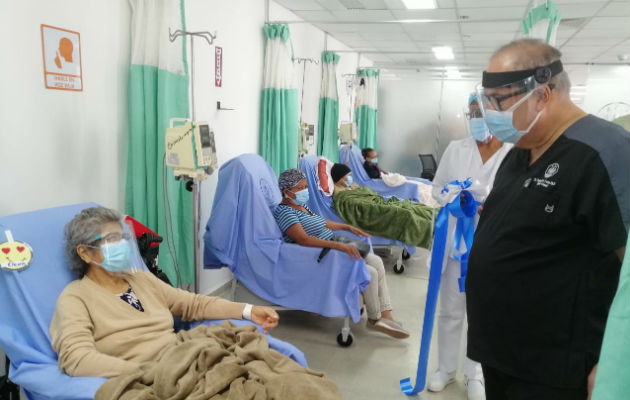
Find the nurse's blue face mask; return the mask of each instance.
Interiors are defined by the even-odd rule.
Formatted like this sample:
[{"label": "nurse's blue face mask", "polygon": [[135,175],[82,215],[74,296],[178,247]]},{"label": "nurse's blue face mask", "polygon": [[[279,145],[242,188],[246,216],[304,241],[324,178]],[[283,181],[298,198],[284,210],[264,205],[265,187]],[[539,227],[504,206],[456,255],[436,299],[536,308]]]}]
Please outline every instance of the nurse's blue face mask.
[{"label": "nurse's blue face mask", "polygon": [[345,184],[348,188],[349,187],[352,185],[353,181],[353,179],[351,175],[348,175],[346,178]]}]

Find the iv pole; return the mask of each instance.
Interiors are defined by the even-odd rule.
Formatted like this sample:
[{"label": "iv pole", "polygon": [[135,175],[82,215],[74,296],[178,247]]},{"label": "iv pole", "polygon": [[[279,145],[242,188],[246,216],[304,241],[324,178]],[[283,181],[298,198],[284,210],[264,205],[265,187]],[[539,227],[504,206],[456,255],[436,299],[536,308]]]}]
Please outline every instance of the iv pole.
[{"label": "iv pole", "polygon": [[[187,190],[192,191],[193,201],[193,226],[194,248],[194,292],[199,294],[199,282],[200,278],[199,263],[201,259],[200,253],[199,232],[199,180],[195,178],[187,178],[189,179],[186,185]],[[194,73],[195,69],[194,56],[194,40],[195,36],[203,38],[211,47],[217,36],[216,33],[212,34],[206,31],[192,32],[177,30],[172,33],[169,27],[169,38],[170,42],[174,42],[179,36],[190,36],[190,52],[191,56],[190,71],[191,105],[192,122],[196,122],[194,87]]]}]

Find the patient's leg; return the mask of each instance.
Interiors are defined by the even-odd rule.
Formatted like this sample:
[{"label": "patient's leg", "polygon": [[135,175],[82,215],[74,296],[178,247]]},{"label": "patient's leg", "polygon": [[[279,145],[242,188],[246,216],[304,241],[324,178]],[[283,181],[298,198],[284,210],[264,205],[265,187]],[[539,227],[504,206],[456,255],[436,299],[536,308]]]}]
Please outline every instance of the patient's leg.
[{"label": "patient's leg", "polygon": [[377,286],[378,294],[379,306],[378,310],[380,311],[382,317],[393,320],[391,313],[392,308],[389,294],[384,265],[382,259],[378,256],[370,252],[365,258],[366,264],[373,268],[377,274],[376,281],[378,282]]}]

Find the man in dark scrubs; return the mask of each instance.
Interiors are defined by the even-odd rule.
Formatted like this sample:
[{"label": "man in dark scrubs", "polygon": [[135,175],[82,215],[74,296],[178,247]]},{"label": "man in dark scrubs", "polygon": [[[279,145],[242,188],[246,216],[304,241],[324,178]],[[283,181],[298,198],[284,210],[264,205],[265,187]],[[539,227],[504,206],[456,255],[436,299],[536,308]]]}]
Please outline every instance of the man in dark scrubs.
[{"label": "man in dark scrubs", "polygon": [[539,40],[523,39],[501,47],[491,59],[478,91],[484,117],[490,130],[499,140],[516,144],[504,160],[496,175],[493,188],[483,207],[469,258],[469,267],[466,284],[468,321],[468,357],[481,363],[484,375],[487,400],[505,399],[514,400],[534,399],[539,400],[588,399],[595,376],[607,314],[616,289],[630,221],[630,134],[619,126],[585,113],[569,99],[570,82],[560,60],[561,52]]}]

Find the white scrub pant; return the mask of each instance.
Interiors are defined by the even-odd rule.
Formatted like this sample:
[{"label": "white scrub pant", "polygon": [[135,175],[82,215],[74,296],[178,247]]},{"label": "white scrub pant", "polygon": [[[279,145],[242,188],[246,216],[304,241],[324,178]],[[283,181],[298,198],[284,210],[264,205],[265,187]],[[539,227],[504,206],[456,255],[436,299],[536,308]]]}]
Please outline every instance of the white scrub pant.
[{"label": "white scrub pant", "polygon": [[384,265],[382,259],[377,255],[370,253],[365,258],[366,265],[371,277],[370,283],[363,292],[363,296],[366,308],[368,318],[372,320],[377,320],[381,318],[381,311],[392,310],[388,289]]},{"label": "white scrub pant", "polygon": [[[447,261],[442,275],[440,291],[440,305],[438,321],[438,340],[439,370],[446,373],[455,372],[457,369],[464,322],[466,315],[466,300],[465,293],[460,292],[458,281],[461,271],[460,262],[455,260],[450,257],[446,257]],[[470,360],[466,355],[466,344],[464,344],[464,349],[463,372],[468,379],[477,379],[481,380],[483,376],[480,363]]]}]

